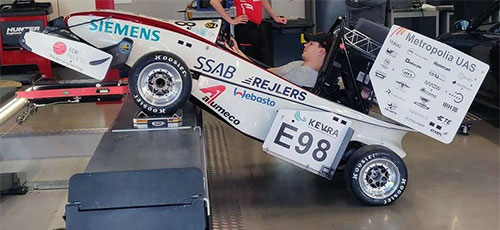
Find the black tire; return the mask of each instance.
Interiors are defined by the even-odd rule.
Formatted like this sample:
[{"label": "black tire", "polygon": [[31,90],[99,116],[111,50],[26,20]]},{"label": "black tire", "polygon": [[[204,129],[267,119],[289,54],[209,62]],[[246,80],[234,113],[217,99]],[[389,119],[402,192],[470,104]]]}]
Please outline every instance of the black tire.
[{"label": "black tire", "polygon": [[176,55],[168,52],[156,51],[142,56],[134,65],[130,70],[129,79],[129,86],[130,92],[136,103],[144,112],[151,115],[170,114],[175,113],[177,109],[183,105],[189,97],[191,93],[192,81],[188,66]]},{"label": "black tire", "polygon": [[[382,206],[390,204],[399,198],[407,187],[408,181],[408,176],[407,169],[403,161],[399,156],[389,149],[383,146],[377,145],[366,145],[357,150],[348,160],[345,172],[346,182],[358,200],[366,204],[374,206]],[[388,191],[376,194],[381,188]]]}]

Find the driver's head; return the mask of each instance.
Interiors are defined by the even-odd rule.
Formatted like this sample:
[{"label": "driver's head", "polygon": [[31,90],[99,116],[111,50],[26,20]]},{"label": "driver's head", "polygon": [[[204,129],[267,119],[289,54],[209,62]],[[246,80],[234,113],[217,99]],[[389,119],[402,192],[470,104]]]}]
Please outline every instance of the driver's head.
[{"label": "driver's head", "polygon": [[302,57],[304,61],[314,61],[323,62],[333,41],[333,36],[322,32],[311,34],[306,34],[304,38],[308,42],[304,46],[304,51],[303,49]]}]

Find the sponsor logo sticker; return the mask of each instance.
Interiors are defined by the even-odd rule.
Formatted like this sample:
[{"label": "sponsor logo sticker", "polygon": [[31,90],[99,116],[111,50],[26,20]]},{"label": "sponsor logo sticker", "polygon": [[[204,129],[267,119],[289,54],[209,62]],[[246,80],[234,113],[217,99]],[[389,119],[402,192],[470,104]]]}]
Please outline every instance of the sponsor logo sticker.
[{"label": "sponsor logo sticker", "polygon": [[200,91],[206,94],[208,94],[208,96],[204,96],[202,99],[209,107],[220,115],[224,118],[228,120],[231,124],[235,125],[239,125],[241,123],[240,120],[222,106],[216,103],[214,100],[222,94],[225,90],[226,89],[224,85],[216,85],[218,86],[209,87],[200,89]]},{"label": "sponsor logo sticker", "polygon": [[217,62],[216,60],[208,58],[203,56],[199,56],[197,59],[197,64],[193,68],[211,75],[215,75],[221,77],[229,79],[233,78],[237,70],[236,67],[233,66],[229,64],[226,64],[222,62]]},{"label": "sponsor logo sticker", "polygon": [[57,55],[62,55],[66,53],[67,49],[66,45],[62,42],[56,42],[53,46],[53,52]]},{"label": "sponsor logo sticker", "polygon": [[268,97],[263,97],[256,93],[242,89],[235,88],[233,94],[234,96],[250,101],[265,105],[272,107],[274,107],[276,104],[277,103],[270,98]]},{"label": "sponsor logo sticker", "polygon": [[275,93],[289,98],[298,100],[303,101],[306,99],[307,93],[306,91],[279,84],[281,83],[272,82],[266,79],[259,78],[254,76],[255,77],[248,78],[242,81],[242,83],[265,90],[269,92]]},{"label": "sponsor logo sticker", "polygon": [[452,105],[446,102],[443,102],[442,106],[444,107],[442,108],[445,108],[453,112],[457,113],[458,111],[458,107]]},{"label": "sponsor logo sticker", "polygon": [[205,27],[211,29],[219,27],[218,26],[218,24],[211,22],[209,22],[205,24]]}]

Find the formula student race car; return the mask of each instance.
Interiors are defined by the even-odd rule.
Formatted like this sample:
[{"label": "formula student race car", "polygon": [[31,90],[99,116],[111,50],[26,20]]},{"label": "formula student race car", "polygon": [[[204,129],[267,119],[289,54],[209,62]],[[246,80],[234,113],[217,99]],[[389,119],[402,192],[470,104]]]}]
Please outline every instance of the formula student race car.
[{"label": "formula student race car", "polygon": [[[224,48],[227,38],[224,34],[220,20],[191,21],[170,21],[114,11],[94,11],[69,14],[60,27],[51,28],[44,33],[28,32],[21,37],[21,43],[25,48],[54,61],[98,79],[102,79],[109,67],[126,66],[131,67],[128,78],[130,92],[137,105],[150,115],[172,114],[191,96],[205,108],[236,129],[251,137],[264,142],[264,151],[331,180],[336,169],[344,168],[347,182],[355,195],[360,201],[370,205],[387,205],[399,198],[407,186],[408,175],[406,167],[402,159],[406,154],[401,145],[401,138],[412,129],[394,122],[389,122],[367,115],[374,93],[362,93],[363,81],[356,81],[352,69],[346,50],[351,49],[361,57],[373,61],[389,30],[381,27],[381,33],[376,34],[380,39],[372,40],[361,33],[345,28],[345,18],[339,18],[328,32],[337,37],[320,72],[316,86],[307,90],[295,85],[252,62],[235,54]],[[343,79],[347,92],[342,93],[337,84],[337,76],[348,76],[352,77]],[[340,56],[348,70],[340,70],[336,61]],[[358,42],[345,40],[348,36]],[[365,27],[380,28],[371,24]]]}]

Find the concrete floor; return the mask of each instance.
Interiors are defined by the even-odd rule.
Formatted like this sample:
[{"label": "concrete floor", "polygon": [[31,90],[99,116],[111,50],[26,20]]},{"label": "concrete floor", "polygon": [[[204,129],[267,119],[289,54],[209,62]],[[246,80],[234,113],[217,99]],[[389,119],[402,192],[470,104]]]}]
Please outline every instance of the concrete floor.
[{"label": "concrete floor", "polygon": [[[224,172],[209,176],[213,229],[425,229],[469,229],[500,230],[500,164],[499,129],[482,122],[476,122],[469,136],[457,136],[451,145],[445,145],[419,134],[407,134],[402,143],[409,155],[404,159],[409,171],[409,185],[404,194],[398,201],[388,207],[369,207],[361,205],[346,187],[341,176],[336,176],[333,181],[326,180],[268,155],[261,150],[261,143],[250,139],[204,112],[204,122],[207,129],[207,157],[212,168],[218,168]],[[67,198],[67,189],[51,190],[34,190],[23,196],[8,197],[0,201],[0,229],[56,229],[65,227],[62,216]],[[60,105],[47,108],[23,126],[14,126],[9,133],[40,133],[39,138],[46,138],[46,134],[53,134],[54,129],[72,130],[82,128],[88,129],[109,127],[119,109],[119,105],[103,106],[85,105]],[[83,171],[90,157],[82,153],[76,156],[54,147],[54,154],[45,154],[37,159],[13,158],[0,160],[0,172],[26,171],[31,182],[45,182],[67,180],[72,175]],[[15,153],[4,151],[1,155],[15,156]],[[31,140],[22,143],[28,145],[35,142]],[[27,138],[13,136],[5,138]],[[224,156],[217,159],[216,154]],[[76,138],[85,138],[82,134]],[[210,129],[218,132],[209,133]],[[32,138],[37,135],[26,135]],[[94,146],[98,143],[87,143]],[[5,130],[5,124],[0,130]]]},{"label": "concrete floor", "polygon": [[[212,197],[212,206],[219,210],[230,210],[234,211],[235,207],[224,209],[225,199],[236,199],[243,224],[245,229],[440,229],[466,230],[470,229],[495,230],[500,229],[500,174],[499,129],[482,122],[475,123],[470,136],[457,136],[451,145],[445,145],[417,133],[407,134],[403,140],[403,145],[408,154],[404,160],[409,170],[409,185],[404,194],[398,201],[388,207],[368,207],[360,204],[345,185],[342,177],[336,176],[333,182],[319,177],[268,155],[261,150],[261,143],[250,139],[226,125],[205,115],[205,122],[212,123],[212,127],[220,126],[223,131],[219,136],[224,142],[218,151],[227,151],[227,164],[231,173],[224,178],[225,183],[218,184],[219,179],[209,186]],[[217,211],[213,217],[217,219]]]},{"label": "concrete floor", "polygon": [[0,173],[13,172],[25,172],[30,188],[37,187],[42,189],[30,190],[26,195],[2,197],[0,201],[0,230],[21,229],[25,230],[56,229],[66,228],[63,218],[65,205],[67,201],[67,182],[71,176],[84,171],[102,135],[113,122],[121,106],[120,104],[100,105],[90,103],[86,104],[72,104],[43,107],[26,123],[22,125],[17,125],[14,117],[0,127]]}]

